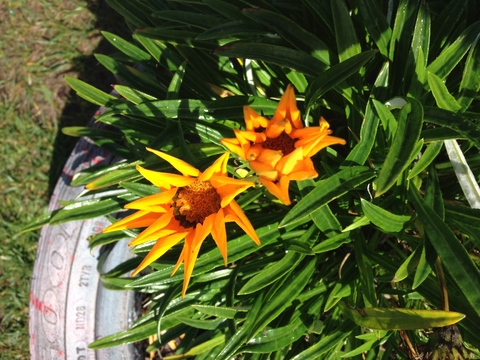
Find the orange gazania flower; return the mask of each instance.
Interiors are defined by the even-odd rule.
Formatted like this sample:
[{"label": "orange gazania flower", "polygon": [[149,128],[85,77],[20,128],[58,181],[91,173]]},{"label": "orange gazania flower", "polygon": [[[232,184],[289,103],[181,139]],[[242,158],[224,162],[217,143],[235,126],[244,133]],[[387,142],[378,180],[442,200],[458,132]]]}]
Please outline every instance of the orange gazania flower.
[{"label": "orange gazania flower", "polygon": [[202,243],[210,233],[222,255],[227,266],[227,244],[225,222],[236,222],[253,240],[258,246],[261,242],[250,222],[234,199],[241,192],[254,185],[252,182],[229,178],[227,174],[228,151],[221,156],[208,168],[203,173],[187,163],[170,155],[148,148],[147,150],[157,155],[168,162],[183,175],[152,171],[137,165],[137,170],[148,180],[163,191],[157,194],[140,199],[126,205],[125,208],[139,210],[133,214],[109,226],[104,232],[146,227],[129,245],[131,246],[155,240],[155,244],[149,253],[131,275],[135,275],[164,254],[181,240],[185,239],[183,250],[173,271],[172,276],[183,262],[184,264],[184,279],[182,297],[184,296]]},{"label": "orange gazania flower", "polygon": [[319,176],[314,167],[311,157],[327,146],[335,144],[346,144],[345,140],[331,135],[328,123],[322,116],[317,127],[304,127],[296,103],[295,93],[292,85],[288,85],[286,90],[280,101],[273,117],[269,120],[259,114],[249,106],[244,106],[244,116],[247,130],[234,129],[236,138],[221,139],[221,143],[231,151],[249,163],[251,169],[255,171],[259,177],[259,181],[265,186],[270,193],[287,205],[291,204],[289,193],[289,184],[291,180],[303,180]]}]

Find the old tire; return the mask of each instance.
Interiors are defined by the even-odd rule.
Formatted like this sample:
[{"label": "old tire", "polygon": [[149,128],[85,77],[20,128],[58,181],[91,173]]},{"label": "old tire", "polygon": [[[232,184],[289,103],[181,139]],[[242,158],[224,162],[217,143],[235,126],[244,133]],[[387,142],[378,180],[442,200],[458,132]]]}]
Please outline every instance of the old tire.
[{"label": "old tire", "polygon": [[[98,233],[108,224],[104,217],[88,220],[70,222],[55,226],[46,226],[41,230],[31,286],[29,315],[30,349],[31,359],[74,359],[78,360],[95,359],[103,360],[112,359],[129,359],[142,358],[133,345],[125,345],[96,351],[88,349],[88,344],[101,337],[125,330],[136,320],[138,308],[134,291],[109,291],[102,286],[97,269],[99,250],[90,251],[87,240],[88,236]],[[98,163],[107,164],[114,162],[114,157],[96,146],[86,138],[81,138],[69,158],[55,189],[49,205],[49,211],[59,208],[58,200],[72,200],[83,191],[83,187],[73,187],[69,186],[73,173]],[[107,271],[132,256],[125,242],[118,242],[109,253],[101,271]]]}]

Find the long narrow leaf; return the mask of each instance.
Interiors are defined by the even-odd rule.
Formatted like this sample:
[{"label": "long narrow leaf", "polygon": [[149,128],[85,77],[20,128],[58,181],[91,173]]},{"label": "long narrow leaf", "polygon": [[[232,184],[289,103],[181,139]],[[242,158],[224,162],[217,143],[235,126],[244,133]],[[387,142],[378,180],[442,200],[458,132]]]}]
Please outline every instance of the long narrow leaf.
[{"label": "long narrow leaf", "polygon": [[480,294],[472,284],[480,284],[480,273],[478,269],[471,259],[467,252],[455,235],[440,217],[428,206],[414,187],[409,187],[409,198],[413,203],[424,228],[443,264],[477,313],[480,314]]},{"label": "long narrow leaf", "polygon": [[371,179],[375,176],[375,172],[367,167],[357,166],[344,169],[332,176],[324,180],[318,182],[315,188],[306,196],[295,205],[288,213],[281,222],[279,226],[284,227],[291,224],[299,222],[319,208],[324,205]]},{"label": "long narrow leaf", "polygon": [[394,185],[398,178],[409,165],[412,156],[421,132],[423,121],[423,109],[420,103],[412,98],[408,98],[409,103],[402,108],[397,131],[392,145],[388,153],[383,166],[376,181],[376,191],[375,196],[377,197],[383,194],[387,191]]}]

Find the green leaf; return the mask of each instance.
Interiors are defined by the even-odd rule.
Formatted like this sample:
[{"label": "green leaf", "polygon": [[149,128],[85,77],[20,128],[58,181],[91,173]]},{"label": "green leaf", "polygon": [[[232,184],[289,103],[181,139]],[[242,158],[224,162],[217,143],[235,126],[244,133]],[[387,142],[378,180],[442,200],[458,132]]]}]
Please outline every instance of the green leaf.
[{"label": "green leaf", "polygon": [[138,104],[147,101],[154,101],[158,99],[148,94],[126,86],[122,85],[115,85],[114,88],[120,95],[124,97],[129,101],[135,104]]},{"label": "green leaf", "polygon": [[436,107],[424,107],[424,121],[449,128],[460,134],[460,136],[464,137],[472,141],[477,148],[480,148],[480,127],[475,123],[458,113],[456,113]]},{"label": "green leaf", "polygon": [[371,223],[369,219],[365,216],[355,216],[352,223],[344,228],[342,231],[345,232],[349,232],[355,229],[357,229],[365,226],[370,224]]},{"label": "green leaf", "polygon": [[[269,285],[290,272],[298,266],[305,256],[305,255],[298,252],[289,251],[282,259],[271,266],[264,269],[252,278],[239,290],[238,295],[244,295],[249,294],[257,291]],[[299,242],[305,242],[310,238],[317,229],[313,224],[308,231],[299,239]]]},{"label": "green leaf", "polygon": [[420,103],[412,98],[408,98],[408,103],[402,109],[400,115],[397,131],[392,145],[388,153],[382,168],[375,183],[376,187],[375,197],[378,197],[388,191],[395,183],[404,170],[410,165],[410,161],[421,132],[423,121],[423,109]]},{"label": "green leaf", "polygon": [[399,282],[407,278],[416,268],[420,260],[422,253],[423,248],[424,250],[423,241],[408,257],[397,270],[394,277],[392,281]]},{"label": "green leaf", "polygon": [[371,329],[386,330],[411,330],[446,326],[454,324],[463,319],[465,315],[460,313],[447,311],[431,310],[405,309],[397,308],[393,309],[389,308],[367,308],[363,309],[355,308],[351,308],[340,301],[339,305],[344,313],[353,321],[358,325]]},{"label": "green leaf", "polygon": [[312,56],[300,51],[277,45],[262,44],[254,43],[236,43],[232,44],[226,45],[215,50],[213,54],[220,56],[234,57],[251,59],[263,61],[298,71],[308,76],[315,77],[321,75],[326,69],[328,66]]},{"label": "green leaf", "polygon": [[357,7],[369,34],[378,47],[382,55],[388,58],[388,45],[392,35],[392,31],[385,17],[379,7],[378,3],[367,0],[357,0],[356,3]]},{"label": "green leaf", "polygon": [[346,232],[339,234],[325,240],[324,240],[312,248],[313,253],[321,253],[326,252],[337,249],[338,248],[344,244],[350,243],[352,240],[351,235],[350,237],[350,232]]},{"label": "green leaf", "polygon": [[431,47],[433,55],[436,57],[453,31],[458,28],[463,20],[462,16],[468,3],[467,1],[452,1],[443,6],[440,13],[437,15],[435,20],[432,25],[432,42]]},{"label": "green leaf", "polygon": [[434,165],[432,164],[429,169],[428,174],[425,190],[425,202],[430,208],[434,210],[437,215],[443,220],[445,219],[444,201],[437,172]]},{"label": "green leaf", "polygon": [[324,180],[317,182],[316,187],[290,210],[281,222],[279,226],[284,227],[301,221],[320,207],[356,188],[356,187],[373,178],[375,175],[374,171],[367,167],[355,166],[340,171],[334,175]]},{"label": "green leaf", "polygon": [[156,333],[156,321],[152,321],[142,325],[128,330],[104,337],[95,341],[87,346],[91,349],[100,349],[133,342],[143,340]]},{"label": "green leaf", "polygon": [[459,92],[457,98],[457,102],[461,107],[461,111],[465,111],[470,105],[479,91],[480,89],[480,43],[477,37],[477,39],[470,50],[465,62],[465,66],[461,82],[459,88]]},{"label": "green leaf", "polygon": [[375,55],[376,51],[374,50],[370,50],[354,56],[346,60],[339,64],[333,66],[325,71],[312,82],[308,88],[305,100],[305,107],[307,110],[324,94],[329,90],[337,86],[346,79],[359,71],[365,64],[369,60]]},{"label": "green leaf", "polygon": [[464,224],[466,225],[475,227],[480,233],[480,222],[478,221],[480,218],[480,209],[474,209],[463,206],[457,206],[449,204],[450,203],[445,203],[446,221],[448,222],[450,219]]},{"label": "green leaf", "polygon": [[348,321],[342,321],[340,326],[336,329],[326,334],[316,343],[312,345],[292,358],[292,360],[308,360],[312,359],[317,358],[321,355],[325,354],[332,349],[340,344],[344,343],[345,338],[349,336],[351,332],[355,329],[355,323]]},{"label": "green leaf", "polygon": [[407,222],[411,220],[410,216],[401,215],[397,215],[390,212],[386,210],[381,207],[369,202],[362,198],[361,203],[362,209],[370,221],[375,225],[386,232],[400,232],[404,227]]},{"label": "green leaf", "polygon": [[114,46],[119,50],[136,62],[143,62],[152,60],[152,56],[148,53],[120,37],[119,36],[106,31],[102,31],[102,35]]},{"label": "green leaf", "polygon": [[[225,343],[226,338],[225,334],[220,335],[214,338],[204,342],[199,345],[195,346],[190,349],[184,354],[169,356],[168,359],[173,360],[176,358],[180,359],[184,359],[185,357],[189,357],[199,355],[204,353],[224,343]],[[165,360],[168,357],[164,357]]]},{"label": "green leaf", "polygon": [[474,44],[480,31],[480,21],[477,21],[464,30],[456,40],[451,45],[444,49],[441,53],[427,68],[428,71],[433,73],[443,80],[451,72],[464,56],[472,45]]},{"label": "green leaf", "polygon": [[204,29],[214,26],[218,25],[224,22],[220,17],[209,15],[203,14],[199,12],[193,12],[177,10],[164,10],[158,11],[152,14],[154,17],[174,22],[177,22],[191,26],[198,27]]},{"label": "green leaf", "polygon": [[408,175],[407,180],[409,180],[413,178],[419,174],[429,166],[441,151],[443,145],[443,141],[434,141],[429,144],[419,160],[410,171]]},{"label": "green leaf", "polygon": [[146,15],[151,13],[151,9],[150,9],[142,2],[137,0],[133,0],[126,2],[118,0],[106,0],[109,6],[122,15],[127,20],[133,24],[137,27],[143,27],[151,25],[151,19]]},{"label": "green leaf", "polygon": [[131,193],[139,197],[146,197],[152,195],[157,194],[161,191],[157,187],[153,185],[145,184],[134,182],[128,182],[124,181],[126,182],[121,182],[119,185],[127,190]]},{"label": "green leaf", "polygon": [[425,202],[415,188],[409,187],[409,199],[413,202],[419,218],[423,225],[425,232],[432,241],[434,247],[443,264],[474,309],[480,314],[480,294],[472,284],[480,284],[480,273],[478,269],[471,259],[466,250],[458,240],[455,235],[445,223]]},{"label": "green leaf", "polygon": [[[384,127],[388,134],[395,130],[392,128],[394,123],[396,130],[396,122],[389,110],[385,106],[375,99],[373,99],[368,102],[365,112],[365,117],[360,130],[360,140],[359,142],[348,155],[345,161],[349,163],[351,162],[358,165],[363,165],[368,158],[375,142],[379,123],[381,119]],[[388,66],[384,66],[377,79],[374,86],[381,87],[386,87],[388,80]],[[392,117],[394,121],[389,121]]]},{"label": "green leaf", "polygon": [[356,55],[361,53],[361,47],[357,37],[355,29],[353,25],[352,20],[346,5],[343,0],[332,1],[331,4],[334,23],[338,53],[339,61],[342,62]]},{"label": "green leaf", "polygon": [[233,319],[238,312],[244,312],[248,311],[248,308],[244,308],[236,307],[232,308],[216,306],[206,305],[193,304],[192,307],[198,311],[207,315],[211,316],[215,316],[222,319]]},{"label": "green leaf", "polygon": [[[405,65],[406,55],[410,47],[410,41],[412,33],[414,33],[414,18],[418,6],[418,2],[409,0],[400,0],[395,13],[395,19],[390,41],[389,56],[390,60],[395,60],[395,62],[399,62],[403,66]],[[396,70],[404,70],[397,67]],[[399,71],[402,75],[403,75],[403,71]]]},{"label": "green leaf", "polygon": [[364,237],[362,233],[357,230],[357,231],[352,232],[353,242],[357,267],[359,273],[363,298],[365,305],[369,307],[374,307],[377,303],[377,298],[375,290],[375,286],[374,282],[372,266],[368,258],[365,253],[366,247],[366,242]]},{"label": "green leaf", "polygon": [[114,96],[97,89],[93,86],[86,83],[81,80],[67,76],[66,75],[65,80],[70,87],[77,92],[78,95],[88,101],[100,106],[104,106],[108,107],[121,101]]},{"label": "green leaf", "polygon": [[210,101],[204,101],[196,99],[161,100],[134,105],[125,103],[111,108],[114,111],[123,115],[130,115],[151,118],[149,121],[154,122],[163,119],[173,119],[210,121],[232,119],[243,120],[243,106],[247,104],[259,112],[263,111],[264,115],[273,115],[278,104],[277,102],[261,98],[251,97],[236,96]]},{"label": "green leaf", "polygon": [[21,234],[39,229],[44,226],[48,224],[51,218],[56,212],[54,211],[40,216],[36,218],[31,222],[25,225],[21,228],[20,234]]},{"label": "green leaf", "polygon": [[[393,333],[394,332],[390,332],[389,334],[378,339],[376,338],[370,340],[361,345],[353,350],[341,355],[340,357],[342,358],[346,358],[350,359],[356,356],[364,353],[377,347],[381,344],[385,342]],[[374,332],[370,334],[374,335]],[[358,335],[357,338],[359,338]]]},{"label": "green leaf", "polygon": [[[326,236],[330,237],[336,235],[342,231],[342,227],[336,216],[333,213],[328,205],[326,205],[319,208],[310,215],[310,216],[317,228],[321,230]],[[314,184],[313,180],[309,180]]]},{"label": "green leaf", "polygon": [[269,353],[284,349],[307,333],[307,328],[298,317],[297,320],[288,325],[278,328],[267,330],[253,338],[244,346],[240,349],[242,353]]},{"label": "green leaf", "polygon": [[250,8],[243,10],[243,14],[249,18],[273,30],[273,31],[298,49],[307,53],[316,58],[328,66],[331,62],[330,57],[330,51],[326,45],[317,37],[303,28],[296,22],[276,12],[259,9]]},{"label": "green leaf", "polygon": [[214,330],[218,328],[221,324],[225,322],[225,319],[205,320],[199,320],[181,316],[177,316],[177,319],[181,322],[191,327],[204,330]]},{"label": "green leaf", "polygon": [[105,130],[83,126],[70,126],[68,127],[63,127],[61,130],[63,134],[74,137],[78,137],[85,136],[90,138],[93,140],[101,139],[102,140],[109,139],[113,139],[119,141],[123,139],[122,133]]},{"label": "green leaf", "polygon": [[422,4],[419,7],[412,39],[411,49],[415,62],[420,62],[420,66],[425,68],[427,64],[427,60],[429,55],[430,42],[431,26],[431,19],[430,12],[428,6]]},{"label": "green leaf", "polygon": [[208,41],[206,40],[195,40],[201,33],[198,31],[169,29],[158,27],[149,27],[136,30],[136,34],[145,37],[153,39],[176,46],[199,49],[200,50],[213,51],[217,47],[223,43],[213,40]]},{"label": "green leaf", "polygon": [[196,37],[197,40],[203,40],[226,39],[247,37],[257,36],[265,32],[260,25],[243,20],[231,21],[233,22],[226,23],[213,27],[208,28],[207,30]]},{"label": "green leaf", "polygon": [[[308,257],[298,269],[298,271],[292,271],[287,277],[280,287],[275,288],[271,288],[268,294],[269,300],[264,302],[260,312],[254,312],[253,310],[247,314],[247,319],[241,331],[244,332],[252,337],[257,334],[282,313],[288,307],[289,307],[310,280],[310,278],[314,271],[317,263],[315,258]],[[229,358],[236,353],[241,345],[241,337],[237,333],[226,346],[220,354],[224,358]],[[259,295],[256,299],[263,299]]]},{"label": "green leaf", "polygon": [[432,73],[428,71],[428,83],[435,99],[438,107],[447,110],[455,112],[460,111],[461,107],[457,102],[453,96],[449,93],[447,87],[439,77]]},{"label": "green leaf", "polygon": [[[421,247],[421,253],[416,270],[413,282],[412,283],[412,289],[415,289],[421,285],[428,277],[431,274],[432,270],[429,260],[427,256],[427,251],[426,240],[422,238]],[[437,257],[436,253],[432,254],[429,251],[428,255],[433,255],[433,257]]]},{"label": "green leaf", "polygon": [[70,221],[91,219],[97,217],[113,213],[122,210],[124,205],[125,205],[137,198],[129,194],[124,194],[122,195],[118,195],[113,198],[107,199],[97,198],[93,199],[76,201],[62,208],[51,217],[50,222],[51,225],[58,225]]},{"label": "green leaf", "polygon": [[[97,340],[90,344],[88,347],[95,350],[105,348],[131,343],[149,338],[149,336],[157,333],[157,323],[156,319],[152,319],[152,320],[128,330],[116,333]],[[162,318],[162,327],[166,329],[170,328],[182,323],[176,318],[179,316],[185,316],[185,317],[193,315],[194,309],[187,305],[186,306],[178,310],[172,314],[168,314]]]},{"label": "green leaf", "polygon": [[119,77],[128,85],[139,90],[161,98],[165,97],[166,92],[152,77],[135,69],[135,68],[125,65],[108,56],[100,54],[95,54],[96,59],[111,72]]},{"label": "green leaf", "polygon": [[134,236],[133,234],[129,235],[124,231],[114,231],[116,232],[102,233],[91,236],[88,238],[89,244],[90,249],[94,249],[96,247],[108,244],[119,241],[120,240],[128,238],[133,238]]},{"label": "green leaf", "polygon": [[424,59],[425,59],[422,48],[419,48],[417,55],[417,61],[415,62],[415,66],[414,73],[411,80],[410,86],[408,90],[408,96],[418,99],[424,94],[426,86],[427,80],[427,72],[425,63]]},{"label": "green leaf", "polygon": [[239,330],[235,332],[218,355],[217,358],[220,359],[230,359],[242,345],[246,343],[250,339],[248,335],[248,330],[254,323],[256,318],[260,313],[264,302],[264,298],[265,292],[261,292],[254,298],[254,302],[252,307],[248,314],[244,324]]}]

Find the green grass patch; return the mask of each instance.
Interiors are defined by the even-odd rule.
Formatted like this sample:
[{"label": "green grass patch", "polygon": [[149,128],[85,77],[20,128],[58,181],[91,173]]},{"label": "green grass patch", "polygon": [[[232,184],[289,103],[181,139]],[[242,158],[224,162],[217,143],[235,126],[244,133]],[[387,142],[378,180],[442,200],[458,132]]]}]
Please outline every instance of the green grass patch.
[{"label": "green grass patch", "polygon": [[73,94],[64,80],[65,75],[89,79],[94,78],[108,91],[110,78],[93,58],[93,51],[112,52],[104,49],[100,30],[112,28],[119,18],[105,4],[95,1],[72,0],[68,2],[39,0],[34,2],[20,0],[0,4],[0,50],[0,93],[0,166],[2,170],[2,180],[0,184],[0,231],[2,235],[0,242],[0,359],[29,359],[28,311],[30,282],[39,232],[17,235],[21,227],[45,211],[56,180],[76,140],[60,134],[59,129],[66,125],[83,125],[90,119],[96,107]]}]

